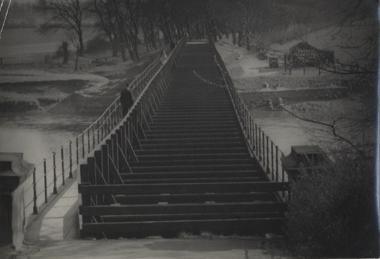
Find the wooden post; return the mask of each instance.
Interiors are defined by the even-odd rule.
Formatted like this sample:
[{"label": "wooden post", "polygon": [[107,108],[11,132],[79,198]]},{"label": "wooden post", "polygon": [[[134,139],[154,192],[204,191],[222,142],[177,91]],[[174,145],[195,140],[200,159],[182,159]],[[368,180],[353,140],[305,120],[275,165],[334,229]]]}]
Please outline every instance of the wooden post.
[{"label": "wooden post", "polygon": [[65,185],[65,179],[64,164],[64,153],[63,146],[61,146],[61,159],[62,175],[62,185]]},{"label": "wooden post", "polygon": [[69,144],[69,178],[73,178],[72,165],[72,142],[70,139]]},{"label": "wooden post", "polygon": [[76,162],[78,166],[79,164],[79,141],[77,136],[76,138]]},{"label": "wooden post", "polygon": [[273,151],[274,153],[274,147],[272,139],[270,142],[271,142],[271,167],[272,173],[271,171],[272,179],[273,181],[275,177],[274,174],[275,170],[274,169],[274,155]]},{"label": "wooden post", "polygon": [[33,214],[38,214],[37,199],[37,193],[36,176],[36,168],[34,168],[33,173]]},{"label": "wooden post", "polygon": [[47,186],[47,172],[46,163],[46,159],[43,160],[44,173],[43,171],[44,175],[44,191],[45,203],[49,202],[48,201]]},{"label": "wooden post", "polygon": [[55,152],[51,153],[53,154],[53,194],[57,194],[58,193],[57,190],[57,182],[56,167],[56,154]]},{"label": "wooden post", "polygon": [[276,156],[275,154],[276,160],[276,172],[275,170],[276,174],[275,173],[276,177],[275,179],[277,183],[278,181],[279,166],[278,159],[278,155],[279,149],[278,151],[278,147],[276,144],[275,148],[275,152]]},{"label": "wooden post", "polygon": [[91,146],[90,142],[91,144],[90,135],[90,129],[87,130],[87,132],[88,148],[87,152],[88,151],[89,154],[90,152]]},{"label": "wooden post", "polygon": [[82,159],[86,158],[85,157],[85,141],[84,143],[85,139],[84,141],[85,137],[84,139],[84,133],[82,133]]},{"label": "wooden post", "polygon": [[266,139],[266,167],[268,175],[270,173],[269,168],[269,138],[267,135],[265,139]]}]

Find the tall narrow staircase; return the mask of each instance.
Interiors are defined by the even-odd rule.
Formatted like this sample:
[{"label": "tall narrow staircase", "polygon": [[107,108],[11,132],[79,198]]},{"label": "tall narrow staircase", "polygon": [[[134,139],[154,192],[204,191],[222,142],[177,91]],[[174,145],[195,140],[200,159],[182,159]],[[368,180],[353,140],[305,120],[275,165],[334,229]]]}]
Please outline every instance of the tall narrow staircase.
[{"label": "tall narrow staircase", "polygon": [[172,237],[182,232],[197,234],[204,232],[227,235],[232,234],[246,235],[281,232],[285,206],[276,196],[277,191],[283,190],[284,186],[280,183],[269,182],[257,161],[250,156],[228,93],[223,85],[220,73],[208,44],[186,44],[182,50],[173,74],[173,79],[158,110],[153,116],[152,122],[136,152],[139,161],[131,163],[132,170],[126,170],[121,173],[124,184],[102,185],[81,184],[80,189],[82,196],[91,193],[112,195],[113,199],[109,204],[97,205],[86,204],[81,206],[80,211],[83,219],[82,236],[109,237],[139,237],[157,235]]}]

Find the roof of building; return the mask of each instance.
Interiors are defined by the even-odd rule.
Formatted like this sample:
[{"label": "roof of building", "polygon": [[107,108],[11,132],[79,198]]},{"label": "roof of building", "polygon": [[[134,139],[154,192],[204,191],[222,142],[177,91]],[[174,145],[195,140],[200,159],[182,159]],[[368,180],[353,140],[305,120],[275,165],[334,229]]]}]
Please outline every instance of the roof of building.
[{"label": "roof of building", "polygon": [[301,41],[303,42],[300,42],[296,44],[291,47],[290,48],[289,50],[291,51],[297,49],[305,49],[314,50],[318,50],[317,48],[311,45],[307,42],[305,41]]}]

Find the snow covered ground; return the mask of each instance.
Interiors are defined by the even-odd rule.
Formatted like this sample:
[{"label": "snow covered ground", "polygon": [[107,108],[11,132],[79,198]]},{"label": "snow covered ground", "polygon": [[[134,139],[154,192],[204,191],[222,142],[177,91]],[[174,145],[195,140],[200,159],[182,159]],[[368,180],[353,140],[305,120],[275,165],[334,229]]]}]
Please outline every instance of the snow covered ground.
[{"label": "snow covered ground", "polygon": [[29,83],[67,81],[76,80],[88,82],[79,93],[85,94],[98,93],[102,91],[110,81],[106,78],[98,75],[86,73],[53,73],[51,72],[33,69],[28,70],[20,69],[15,70],[11,69],[9,70],[0,70],[0,86],[2,84]]},{"label": "snow covered ground", "polygon": [[[35,163],[41,162],[43,158],[51,155],[51,150],[60,146],[89,125],[114,99],[119,93],[120,89],[130,81],[144,68],[151,58],[152,53],[143,54],[141,62],[135,64],[130,61],[123,62],[119,59],[111,58],[103,59],[101,63],[87,68],[78,72],[72,72],[71,64],[67,67],[43,68],[39,69],[25,66],[21,67],[4,66],[0,70],[0,104],[8,108],[0,111],[0,152],[24,152],[26,160]],[[17,109],[21,106],[22,110]]]},{"label": "snow covered ground", "polygon": [[[23,258],[36,259],[46,259],[50,258],[61,259],[77,258],[86,259],[94,258],[105,259],[205,259],[236,259],[259,258],[291,258],[279,244],[281,241],[274,239],[257,238],[253,237],[249,238],[239,237],[232,238],[214,237],[210,235],[206,235],[202,237],[170,239],[154,238],[138,239],[104,240],[77,240],[54,242],[48,242],[37,247],[28,247],[22,252],[18,254],[14,252],[14,254],[11,258],[19,259]],[[8,251],[9,255],[12,252]]]},{"label": "snow covered ground", "polygon": [[[306,68],[306,73],[302,69],[294,70],[290,76],[281,69],[269,69],[267,60],[259,60],[253,52],[248,52],[245,48],[232,45],[231,39],[224,38],[216,44],[218,50],[226,64],[235,86],[240,94],[246,101],[257,123],[262,127],[264,131],[284,153],[288,154],[292,145],[319,145],[332,158],[342,150],[350,147],[332,135],[331,128],[300,120],[284,110],[270,110],[268,105],[255,105],[256,98],[248,98],[255,93],[272,93],[280,95],[281,91],[299,91],[321,89],[322,91],[330,89],[345,89],[355,82],[353,76],[343,76],[327,73],[319,74],[316,68]],[[318,120],[327,123],[332,123],[339,118],[346,118],[337,124],[338,132],[347,138],[352,139],[355,144],[373,146],[374,140],[374,122],[367,124],[358,125],[358,117],[373,113],[373,102],[368,95],[359,95],[355,93],[348,93],[346,97],[338,97],[326,99],[322,98],[313,100],[308,99],[297,93],[300,97],[290,103],[284,100],[285,107],[301,117]],[[321,48],[330,48],[338,43],[330,39],[337,28],[327,28],[305,36],[305,39],[311,41],[311,44]],[[292,41],[281,45],[275,44],[270,47],[283,52],[299,41]]]}]

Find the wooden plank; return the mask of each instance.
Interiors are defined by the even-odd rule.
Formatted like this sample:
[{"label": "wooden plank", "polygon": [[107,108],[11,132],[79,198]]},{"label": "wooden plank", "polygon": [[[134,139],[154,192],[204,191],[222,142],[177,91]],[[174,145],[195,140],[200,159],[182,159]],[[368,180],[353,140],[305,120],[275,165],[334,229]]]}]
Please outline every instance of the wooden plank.
[{"label": "wooden plank", "polygon": [[79,193],[101,193],[124,194],[149,194],[172,193],[183,193],[212,192],[218,193],[229,192],[271,192],[283,190],[287,188],[287,183],[258,182],[235,182],[225,183],[216,182],[212,183],[199,183],[169,184],[124,184],[102,185],[79,185]]},{"label": "wooden plank", "polygon": [[181,232],[196,234],[199,234],[204,231],[211,232],[215,234],[231,235],[235,234],[244,235],[274,233],[280,233],[284,222],[283,218],[256,218],[252,219],[248,218],[242,218],[238,219],[229,219],[193,220],[162,221],[156,222],[152,221],[142,222],[93,223],[85,223],[81,232],[81,236],[92,236],[104,238],[103,233],[109,238],[121,237],[142,237],[154,235],[159,235],[165,237],[175,237]]},{"label": "wooden plank", "polygon": [[271,201],[275,200],[273,193],[264,192],[246,193],[237,192],[235,193],[192,193],[182,194],[160,195],[154,195],[150,194],[146,195],[116,195],[115,197],[117,201],[121,204],[153,204],[161,202],[176,203],[191,203],[198,202],[202,203],[210,201],[219,202],[251,202],[256,200],[267,201]]},{"label": "wooden plank", "polygon": [[160,214],[183,213],[215,213],[238,212],[242,213],[259,211],[264,212],[281,212],[286,208],[285,204],[281,202],[265,201],[256,201],[254,202],[224,203],[195,203],[173,204],[151,204],[129,205],[115,205],[81,206],[79,210],[81,215],[88,216],[117,215],[149,214]]},{"label": "wooden plank", "polygon": [[137,183],[135,184],[144,183],[197,183],[216,182],[214,181],[223,182],[244,181],[258,181],[263,180],[266,178],[264,176],[260,177],[258,176],[254,177],[250,176],[251,177],[213,177],[209,178],[199,176],[201,177],[185,178],[161,178],[151,179],[147,178],[143,179],[128,179],[127,177],[123,177],[124,181],[124,183],[128,184],[132,184]]},{"label": "wooden plank", "polygon": [[120,215],[102,216],[102,222],[131,222],[154,221],[161,221],[184,220],[209,220],[214,219],[218,220],[223,219],[229,219],[260,218],[276,218],[283,217],[283,212],[243,212],[245,213],[237,212],[227,212],[225,213],[187,213],[183,214],[179,213],[171,214],[147,214],[125,215]]}]

